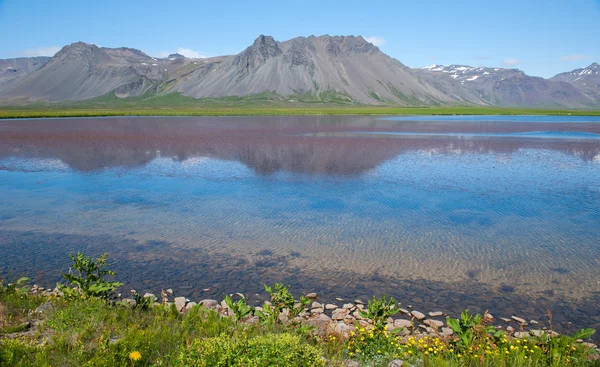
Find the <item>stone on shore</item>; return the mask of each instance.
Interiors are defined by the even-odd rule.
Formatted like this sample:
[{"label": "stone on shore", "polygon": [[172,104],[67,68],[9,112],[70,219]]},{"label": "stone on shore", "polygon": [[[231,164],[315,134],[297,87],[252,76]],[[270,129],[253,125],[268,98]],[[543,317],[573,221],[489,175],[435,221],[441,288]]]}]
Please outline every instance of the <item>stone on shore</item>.
[{"label": "stone on shore", "polygon": [[184,297],[177,297],[174,299],[174,303],[178,311],[183,311],[186,305],[186,298]]},{"label": "stone on shore", "polygon": [[143,297],[144,298],[151,298],[153,302],[157,300],[157,298],[154,294],[150,293],[145,293]]},{"label": "stone on shore", "polygon": [[199,303],[201,306],[210,309],[217,309],[218,303],[216,300],[212,299],[204,299],[206,300],[201,300]]},{"label": "stone on shore", "polygon": [[197,303],[195,302],[188,302],[185,307],[186,312],[187,311],[191,309],[197,305]]},{"label": "stone on shore", "polygon": [[333,321],[330,317],[325,314],[321,313],[321,314],[311,316],[307,321],[308,325],[312,326],[317,328],[317,330],[320,334],[324,334],[326,332],[328,325]]},{"label": "stone on shore", "polygon": [[415,310],[411,312],[411,315],[415,318],[420,321],[424,319],[425,317],[426,316],[422,313],[418,311]]},{"label": "stone on shore", "polygon": [[393,324],[395,328],[408,328],[412,327],[413,324],[412,321],[403,319],[395,319]]},{"label": "stone on shore", "polygon": [[511,319],[502,317],[500,319],[505,322],[507,323],[511,321]]},{"label": "stone on shore", "polygon": [[338,306],[334,304],[326,304],[325,307],[326,310],[334,310],[338,308]]},{"label": "stone on shore", "polygon": [[512,317],[511,315],[511,319],[519,323],[519,324],[526,325],[527,325],[527,323],[525,319],[518,317],[513,315]]},{"label": "stone on shore", "polygon": [[428,313],[430,317],[438,317],[443,315],[443,313],[439,311],[435,311],[437,312],[430,312]]},{"label": "stone on shore", "polygon": [[443,335],[450,336],[454,334],[453,330],[450,328],[446,327],[442,327],[442,329],[441,330]]},{"label": "stone on shore", "polygon": [[349,313],[350,312],[346,309],[337,309],[333,311],[332,314],[331,318],[334,320],[344,320]]},{"label": "stone on shore", "polygon": [[[53,310],[54,308],[51,302],[46,302],[36,308],[35,311],[36,314],[42,314]],[[132,301],[133,301],[135,305],[135,301],[131,300]]]},{"label": "stone on shore", "polygon": [[318,297],[317,293],[313,292],[312,293],[308,293],[306,296],[307,298],[315,300],[313,299],[316,299]]},{"label": "stone on shore", "polygon": [[424,321],[424,325],[425,324],[431,327],[439,329],[440,328],[445,324],[441,321],[430,319],[428,319]]}]

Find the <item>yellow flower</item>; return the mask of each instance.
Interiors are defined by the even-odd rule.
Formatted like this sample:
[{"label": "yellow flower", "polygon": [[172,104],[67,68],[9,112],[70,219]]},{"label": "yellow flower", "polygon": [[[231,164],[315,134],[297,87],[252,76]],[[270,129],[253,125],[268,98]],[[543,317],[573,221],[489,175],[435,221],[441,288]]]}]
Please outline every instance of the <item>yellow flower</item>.
[{"label": "yellow flower", "polygon": [[137,361],[141,359],[142,357],[140,352],[136,351],[131,351],[133,352],[129,353],[129,359],[133,361]]}]

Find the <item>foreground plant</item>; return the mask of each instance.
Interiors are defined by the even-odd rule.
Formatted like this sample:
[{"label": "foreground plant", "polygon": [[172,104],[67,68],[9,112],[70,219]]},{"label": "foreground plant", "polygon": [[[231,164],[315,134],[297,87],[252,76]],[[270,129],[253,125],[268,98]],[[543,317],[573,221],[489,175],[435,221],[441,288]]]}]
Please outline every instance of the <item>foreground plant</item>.
[{"label": "foreground plant", "polygon": [[[105,269],[107,257],[106,253],[95,260],[78,251],[77,255],[68,254],[73,262],[68,273],[63,273],[62,276],[71,284],[65,285],[58,282],[57,287],[67,298],[90,297],[106,299],[112,298],[116,289],[124,284],[120,282],[106,280],[106,276],[117,276],[114,271]],[[71,272],[75,270],[75,275]]]},{"label": "foreground plant", "polygon": [[368,301],[368,305],[366,310],[359,310],[359,314],[364,318],[370,319],[373,323],[374,327],[379,330],[385,329],[388,318],[393,316],[399,311],[396,307],[396,300],[391,296],[388,300],[384,294],[380,299],[374,297]]},{"label": "foreground plant", "polygon": [[286,286],[282,283],[275,283],[272,287],[267,285],[264,286],[266,292],[270,294],[270,304],[266,303],[262,306],[262,311],[256,311],[256,314],[260,319],[262,323],[276,324],[280,322],[280,315],[285,312],[290,319],[292,319],[297,316],[306,309],[310,302],[310,299],[304,295],[300,297],[299,302],[296,302],[295,298],[289,291],[289,286]]},{"label": "foreground plant", "polygon": [[243,319],[249,316],[253,313],[253,307],[246,305],[246,298],[242,295],[238,301],[234,302],[228,294],[224,299],[226,305],[234,312],[235,321],[238,322]]}]

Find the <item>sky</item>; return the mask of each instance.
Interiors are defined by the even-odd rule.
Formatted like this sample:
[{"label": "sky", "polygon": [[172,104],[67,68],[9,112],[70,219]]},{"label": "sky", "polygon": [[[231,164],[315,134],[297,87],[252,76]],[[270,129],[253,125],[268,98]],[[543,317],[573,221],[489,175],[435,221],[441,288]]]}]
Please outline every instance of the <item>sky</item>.
[{"label": "sky", "polygon": [[376,45],[384,52],[411,67],[421,67],[434,64],[461,64],[479,66],[518,68],[531,75],[547,77],[600,61],[600,0],[570,0],[408,1],[395,0],[345,1],[230,1],[78,0],[0,0],[0,58],[42,55],[52,55],[65,45],[81,41],[105,47],[130,47],[139,49],[157,58],[177,51],[189,57],[215,56],[238,53],[251,44],[259,34],[270,35],[280,41],[300,36],[321,35],[361,35]]}]

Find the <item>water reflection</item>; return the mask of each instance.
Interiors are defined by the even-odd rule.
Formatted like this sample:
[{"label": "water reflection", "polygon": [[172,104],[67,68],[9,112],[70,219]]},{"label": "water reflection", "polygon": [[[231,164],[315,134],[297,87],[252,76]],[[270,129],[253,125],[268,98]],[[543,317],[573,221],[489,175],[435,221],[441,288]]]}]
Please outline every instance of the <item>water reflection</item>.
[{"label": "water reflection", "polygon": [[[371,117],[355,117],[342,119],[338,117],[303,118],[299,117],[275,118],[124,118],[4,121],[0,123],[0,157],[45,158],[58,159],[74,170],[86,172],[113,167],[140,167],[155,159],[167,157],[182,162],[191,159],[212,158],[242,162],[259,174],[267,175],[279,171],[324,175],[359,175],[405,152],[420,151],[438,154],[510,154],[522,149],[549,149],[573,155],[587,161],[600,161],[600,143],[588,136],[600,136],[600,124],[592,122],[547,122],[459,123],[453,119],[448,122],[378,120]],[[543,140],[535,139],[534,133],[545,131]]]}]

